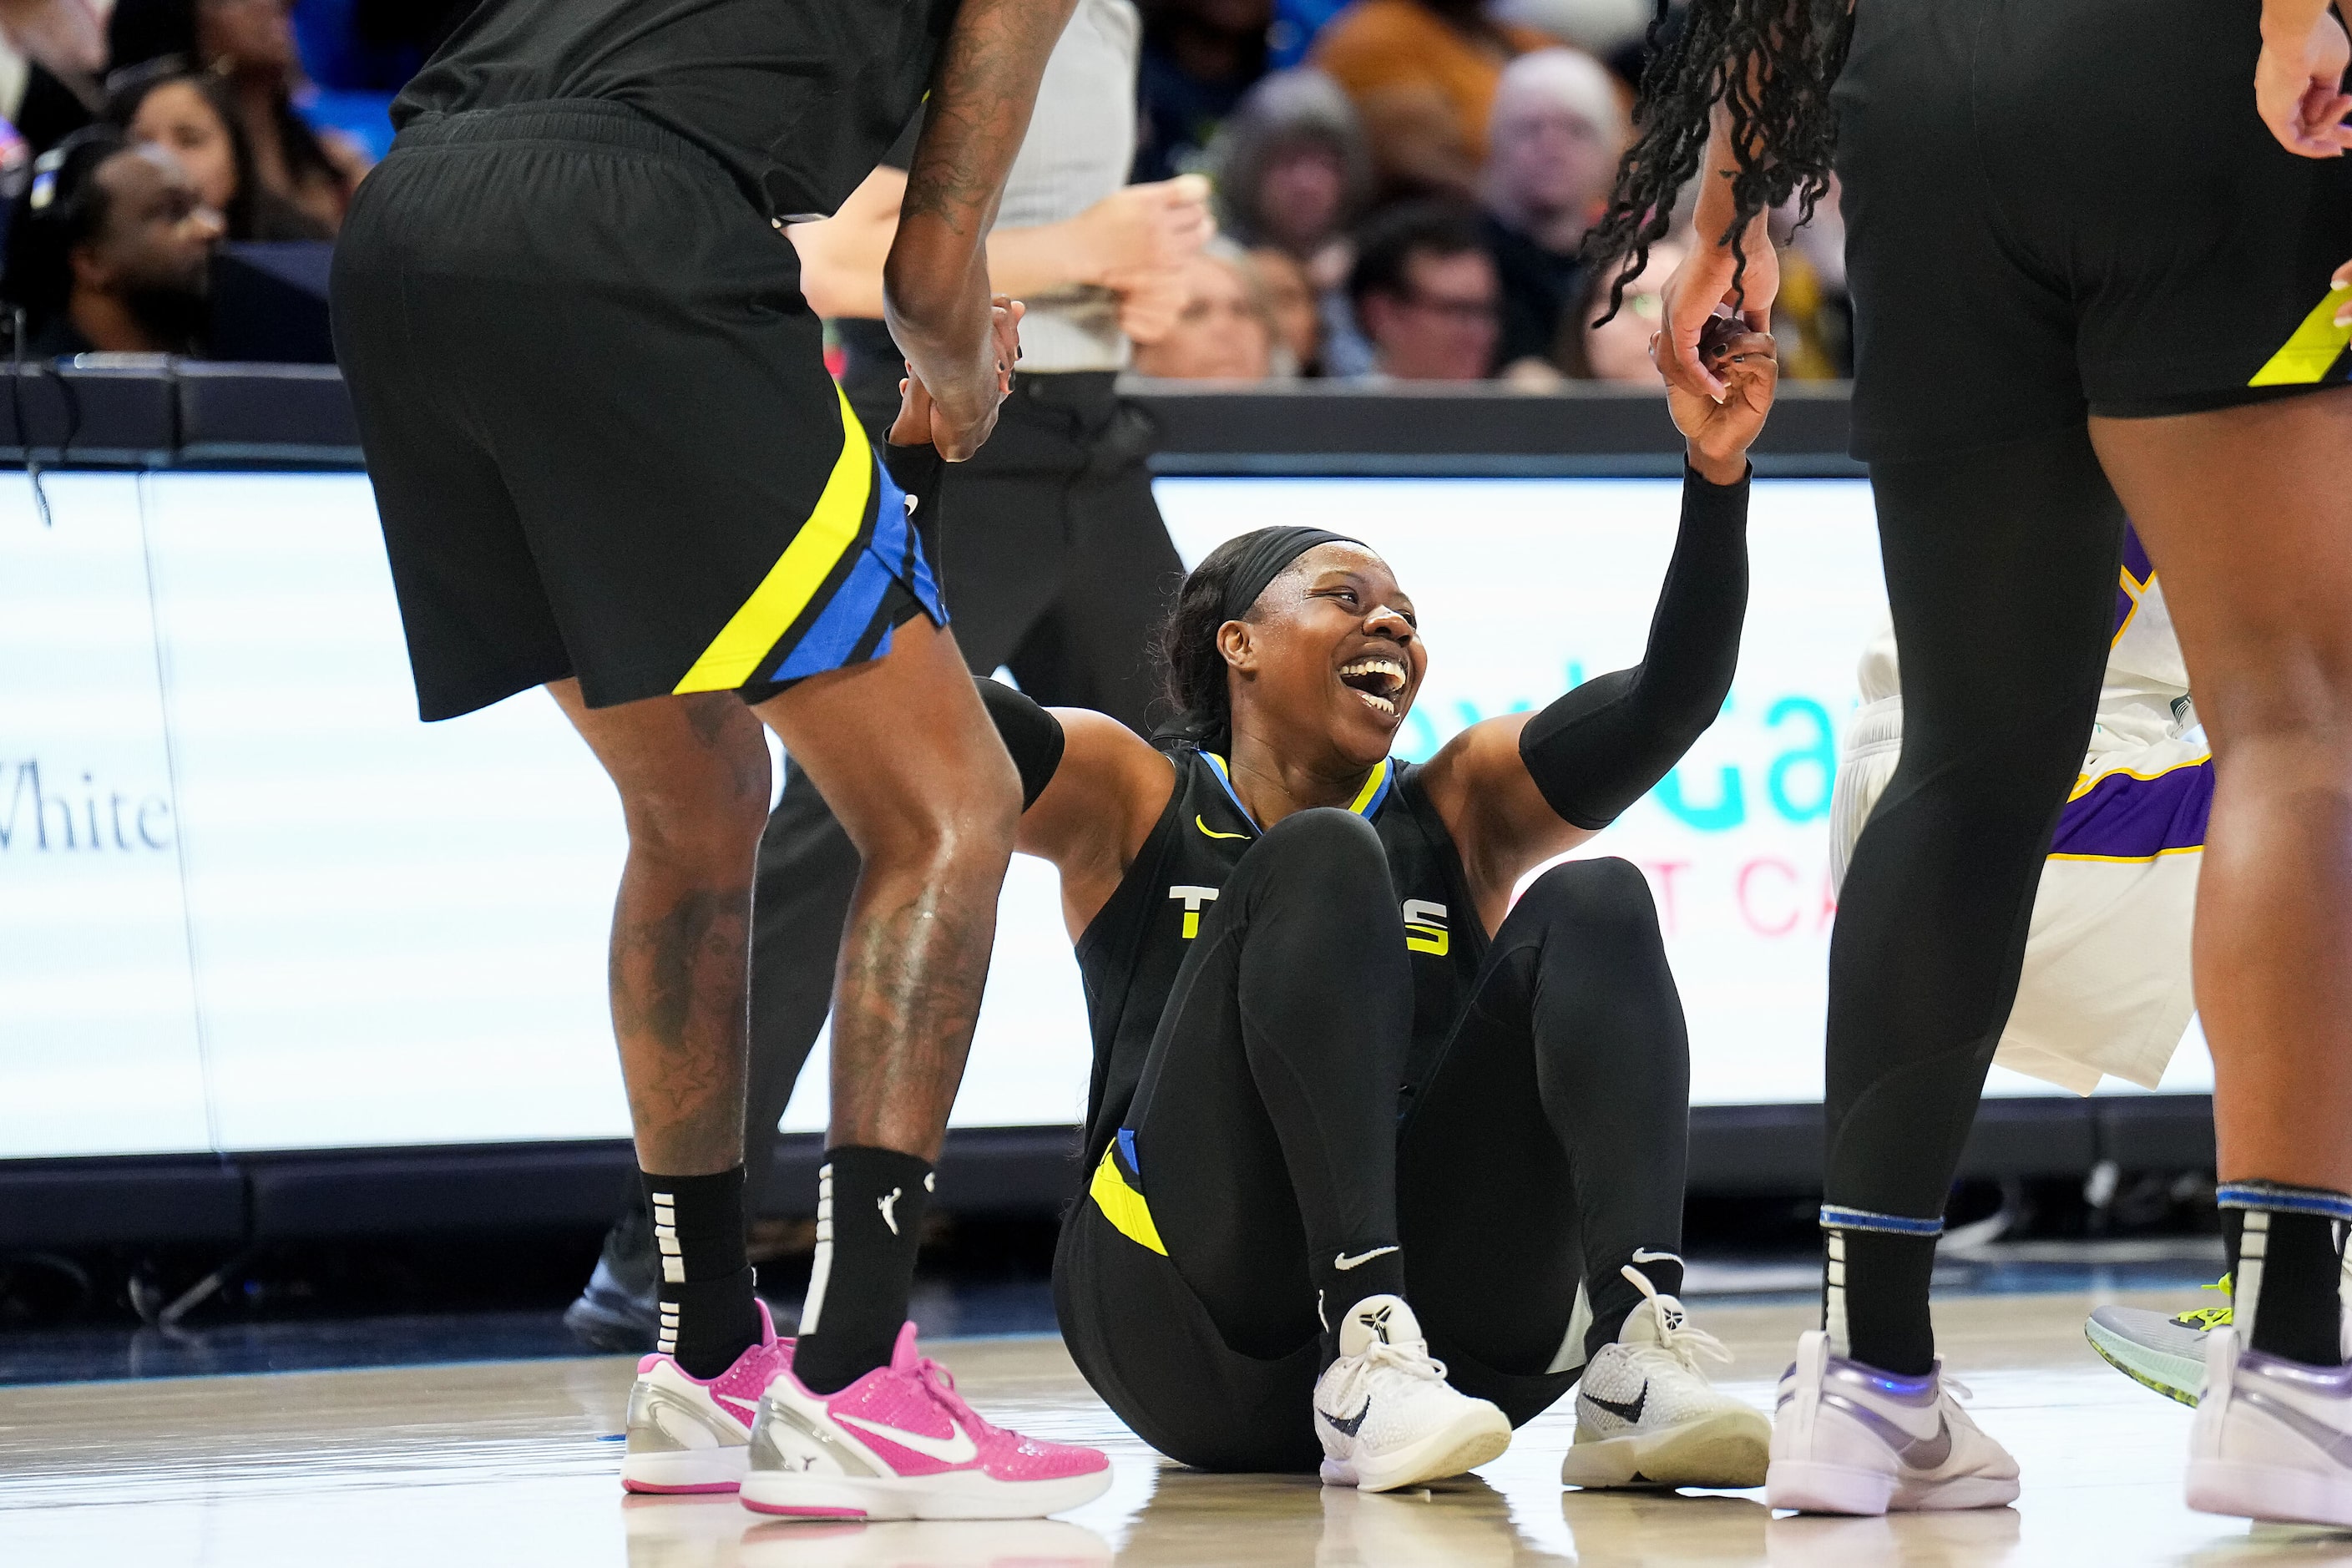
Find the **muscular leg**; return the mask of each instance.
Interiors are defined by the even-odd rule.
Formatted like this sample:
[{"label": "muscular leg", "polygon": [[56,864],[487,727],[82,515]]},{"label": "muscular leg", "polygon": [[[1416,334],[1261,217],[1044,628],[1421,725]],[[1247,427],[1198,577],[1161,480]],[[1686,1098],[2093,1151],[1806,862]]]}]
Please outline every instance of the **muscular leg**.
[{"label": "muscular leg", "polygon": [[2042,858],[2086,744],[2105,661],[2124,516],[2081,429],[1937,459],[1873,465],[1885,568],[1900,652],[1906,731],[1899,767],[1860,837],[1843,889],[1830,961],[1824,1225],[1830,1255],[1824,1316],[1836,1351],[1903,1375],[1927,1373],[1934,1357],[1927,1290],[1948,1194],[2016,986]]},{"label": "muscular leg", "polygon": [[[1456,1388],[1497,1402],[1517,1425],[1531,1418],[1561,1394],[1593,1351],[1614,1339],[1640,1295],[1621,1271],[1635,1258],[1662,1293],[1678,1293],[1680,1279],[1679,1252],[1688,1131],[1688,1050],[1683,1014],[1645,879],[1629,863],[1614,858],[1571,862],[1549,871],[1528,889],[1498,931],[1475,994],[1426,1084],[1416,1091],[1400,1138],[1398,1205],[1418,1311]],[[1589,1331],[1569,1342],[1580,1284],[1592,1308]]]},{"label": "muscular leg", "polygon": [[750,984],[751,1046],[745,1131],[748,1204],[754,1215],[765,1196],[780,1122],[830,1009],[833,977],[860,870],[859,856],[802,767],[788,760],[784,787],[760,838],[752,915],[752,957]]},{"label": "muscular leg", "polygon": [[862,868],[835,972],[828,1168],[832,1173],[831,1237],[820,1224],[821,1254],[794,1367],[813,1390],[829,1393],[887,1360],[904,1310],[931,1163],[936,1161],[976,1019],[1020,799],[1018,778],[977,697],[952,636],[919,617],[899,626],[886,657],[804,680],[758,708],[830,805],[859,853]]},{"label": "muscular leg", "polygon": [[[2352,442],[2352,391],[2336,389],[2245,407],[2158,418],[2093,421],[2092,437],[2156,562],[2215,757],[2216,791],[2200,876],[2194,952],[2197,999],[2215,1063],[2219,1174],[2226,1191],[2251,1183],[2350,1194],[2352,1187],[2352,497],[2340,479]],[[2262,1302],[2250,1331],[2258,1347],[2307,1362],[2337,1363],[2336,1242],[2324,1221],[2273,1215]]]},{"label": "muscular leg", "polygon": [[[1367,823],[1344,812],[1318,809],[1284,819],[1247,853],[1207,917],[1177,982],[1129,1113],[1138,1172],[1169,1256],[1233,1350],[1268,1360],[1288,1354],[1318,1333],[1318,1294],[1329,1323],[1358,1300],[1402,1288],[1393,1202],[1396,1097],[1412,1022],[1412,991],[1402,924],[1378,837]],[[1369,1255],[1343,1271],[1336,1259]]]},{"label": "muscular leg", "polygon": [[583,707],[576,683],[566,679],[549,689],[600,760],[620,793],[629,841],[609,950],[612,1007],[640,1165],[648,1189],[671,1200],[663,1252],[679,1264],[661,1288],[678,1326],[663,1342],[695,1376],[714,1376],[759,1335],[740,1237],[741,1136],[745,1047],[745,984],[752,856],[768,787],[768,757],[756,723],[733,697],[721,694],[655,700],[593,710]]}]

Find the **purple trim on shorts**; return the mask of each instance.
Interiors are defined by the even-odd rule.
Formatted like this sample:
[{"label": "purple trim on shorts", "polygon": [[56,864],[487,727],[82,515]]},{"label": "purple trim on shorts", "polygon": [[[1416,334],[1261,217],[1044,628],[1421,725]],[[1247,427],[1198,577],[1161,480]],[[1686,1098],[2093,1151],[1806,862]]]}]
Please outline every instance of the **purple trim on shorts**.
[{"label": "purple trim on shorts", "polygon": [[2147,859],[2168,850],[2203,847],[2215,784],[2210,758],[2146,779],[2119,772],[2101,779],[2085,794],[2065,805],[2049,854],[2095,858]]}]

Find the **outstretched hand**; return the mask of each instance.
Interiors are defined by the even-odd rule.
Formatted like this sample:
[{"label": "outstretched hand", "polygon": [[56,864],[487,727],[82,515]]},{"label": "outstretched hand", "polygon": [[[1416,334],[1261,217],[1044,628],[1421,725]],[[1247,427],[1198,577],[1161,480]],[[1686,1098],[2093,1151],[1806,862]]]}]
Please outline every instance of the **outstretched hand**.
[{"label": "outstretched hand", "polygon": [[[1777,385],[1776,345],[1771,335],[1728,315],[1714,315],[1702,323],[1696,352],[1725,393],[1721,399],[1688,389],[1669,377],[1668,397],[1671,415],[1685,438],[1691,468],[1713,484],[1736,484],[1747,472],[1747,451],[1759,433],[1773,402]],[[1662,359],[1662,332],[1652,337],[1652,356]]]},{"label": "outstretched hand", "polygon": [[[1700,333],[1720,307],[1727,307],[1756,332],[1768,332],[1780,279],[1777,255],[1761,214],[1741,237],[1747,264],[1743,275],[1730,247],[1709,243],[1695,243],[1661,290],[1664,323],[1654,358],[1670,388],[1712,400],[1724,398],[1727,386],[1701,355]],[[1739,276],[1739,288],[1734,291],[1734,276]]]}]

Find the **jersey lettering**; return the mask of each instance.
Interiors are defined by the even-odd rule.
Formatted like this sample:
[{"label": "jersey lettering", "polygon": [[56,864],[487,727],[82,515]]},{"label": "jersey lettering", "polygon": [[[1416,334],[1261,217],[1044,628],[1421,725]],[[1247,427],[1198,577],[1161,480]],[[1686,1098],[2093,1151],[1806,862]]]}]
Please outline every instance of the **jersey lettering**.
[{"label": "jersey lettering", "polygon": [[1449,937],[1446,924],[1447,908],[1444,904],[1413,899],[1404,902],[1401,910],[1408,936],[1407,946],[1410,951],[1443,957],[1449,952]]},{"label": "jersey lettering", "polygon": [[1202,886],[1177,885],[1170,887],[1169,897],[1171,900],[1181,900],[1185,907],[1181,937],[1188,942],[1197,937],[1202,907],[1217,899],[1218,889]]}]

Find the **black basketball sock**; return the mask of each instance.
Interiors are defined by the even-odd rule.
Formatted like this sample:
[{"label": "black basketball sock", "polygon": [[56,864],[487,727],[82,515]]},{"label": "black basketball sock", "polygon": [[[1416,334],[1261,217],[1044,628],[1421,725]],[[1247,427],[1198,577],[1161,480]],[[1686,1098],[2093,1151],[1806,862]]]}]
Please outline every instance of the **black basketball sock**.
[{"label": "black basketball sock", "polygon": [[2233,1324],[2251,1348],[2314,1366],[2343,1365],[2340,1279],[2347,1221],[2352,1221],[2352,1195],[2327,1190],[2254,1181],[2222,1184],[2217,1194],[2232,1270]]},{"label": "black basketball sock", "polygon": [[1325,1327],[1326,1361],[1337,1355],[1337,1337],[1343,1315],[1362,1300],[1377,1295],[1405,1296],[1405,1275],[1402,1248],[1394,1243],[1371,1240],[1355,1247],[1318,1252],[1310,1262],[1309,1275],[1318,1290],[1318,1313]]},{"label": "black basketball sock", "polygon": [[1600,1278],[1587,1279],[1586,1287],[1593,1318],[1584,1341],[1588,1359],[1618,1338],[1630,1313],[1644,1298],[1636,1286],[1623,1278],[1622,1268],[1629,1265],[1643,1274],[1660,1294],[1679,1297],[1685,1279],[1685,1260],[1674,1253],[1638,1248],[1630,1255],[1612,1259]]},{"label": "black basketball sock", "polygon": [[1929,1289],[1941,1221],[1920,1221],[1824,1205],[1822,1213],[1826,1251],[1823,1323],[1831,1337],[1832,1352],[1901,1376],[1922,1376],[1934,1369],[1934,1341],[1929,1309]]},{"label": "black basketball sock", "polygon": [[744,1171],[740,1166],[715,1174],[673,1177],[640,1172],[653,1217],[655,1241],[659,1257],[657,1350],[674,1354],[680,1367],[693,1377],[708,1379],[722,1374],[744,1351],[761,1341],[761,1329],[745,1249],[743,1211]]},{"label": "black basketball sock", "polygon": [[889,1362],[899,1331],[907,1320],[912,1272],[932,1181],[932,1165],[919,1157],[888,1150],[850,1145],[829,1150],[820,1173],[817,1250],[793,1360],[793,1372],[811,1392],[831,1394]]}]

